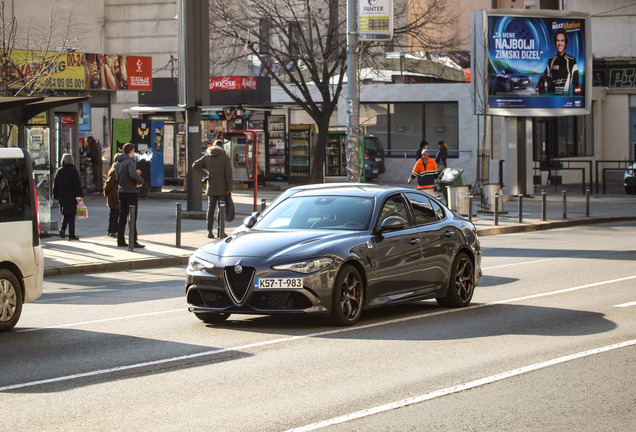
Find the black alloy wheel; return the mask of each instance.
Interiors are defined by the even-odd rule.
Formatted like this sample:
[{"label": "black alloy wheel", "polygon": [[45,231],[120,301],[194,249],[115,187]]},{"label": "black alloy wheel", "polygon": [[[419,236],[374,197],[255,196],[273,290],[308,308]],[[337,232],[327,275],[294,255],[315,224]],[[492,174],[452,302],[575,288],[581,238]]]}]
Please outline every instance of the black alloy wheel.
[{"label": "black alloy wheel", "polygon": [[355,324],[360,317],[362,310],[364,295],[364,289],[362,277],[357,269],[353,265],[346,264],[341,269],[336,278],[333,294],[332,310],[329,317],[331,322],[336,325],[346,326]]},{"label": "black alloy wheel", "polygon": [[438,303],[443,306],[454,307],[464,307],[469,304],[473,296],[475,286],[474,279],[474,266],[472,261],[466,253],[459,253],[453,264],[451,276],[446,297],[441,297],[436,299]]}]

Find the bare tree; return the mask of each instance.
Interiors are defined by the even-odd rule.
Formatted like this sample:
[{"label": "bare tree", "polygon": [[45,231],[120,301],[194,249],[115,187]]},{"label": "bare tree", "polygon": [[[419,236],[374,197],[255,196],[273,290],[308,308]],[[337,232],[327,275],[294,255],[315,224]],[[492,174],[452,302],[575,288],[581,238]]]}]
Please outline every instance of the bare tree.
[{"label": "bare tree", "polygon": [[[50,65],[56,64],[59,58],[67,53],[75,42],[71,37],[71,25],[72,13],[68,16],[67,21],[60,20],[54,13],[52,8],[47,27],[34,26],[31,22],[27,25],[24,39],[19,39],[18,24],[16,17],[7,15],[6,0],[0,0],[0,96],[23,96],[46,95],[53,90],[45,88],[45,79],[54,73]],[[13,128],[4,123],[0,125],[0,146],[6,146]]]},{"label": "bare tree", "polygon": [[[54,91],[45,87],[45,79],[54,73],[51,66],[73,49],[76,39],[72,37],[72,13],[68,15],[66,19],[61,19],[52,9],[45,26],[33,25],[32,20],[27,24],[25,30],[20,33],[18,20],[12,16],[7,16],[6,0],[0,0],[0,44],[0,62],[2,69],[0,76],[0,94],[4,96],[12,95],[19,96],[45,95]],[[34,15],[40,11],[33,11]]]},{"label": "bare tree", "polygon": [[[295,103],[311,116],[318,128],[318,136],[311,169],[311,182],[321,182],[330,119],[337,106],[342,90],[347,67],[346,38],[346,0],[248,0],[240,2],[228,0],[210,0],[211,68],[212,73],[237,72],[237,67],[252,68],[251,73],[270,77]],[[459,35],[445,35],[443,39],[438,36],[436,30],[451,18],[452,14],[446,7],[446,0],[430,0],[414,3],[403,0],[396,0],[394,8],[394,40],[389,42],[359,44],[360,66],[367,64],[373,66],[378,58],[382,58],[386,51],[449,48],[458,45]]]}]

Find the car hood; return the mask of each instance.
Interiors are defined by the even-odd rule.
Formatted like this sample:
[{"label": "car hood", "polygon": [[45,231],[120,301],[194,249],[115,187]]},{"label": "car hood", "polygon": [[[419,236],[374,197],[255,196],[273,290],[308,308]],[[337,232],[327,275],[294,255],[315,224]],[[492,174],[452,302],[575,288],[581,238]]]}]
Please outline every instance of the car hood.
[{"label": "car hood", "polygon": [[229,258],[234,257],[261,257],[267,260],[276,260],[283,256],[287,259],[301,257],[311,257],[323,253],[332,245],[347,239],[358,238],[358,233],[351,231],[335,231],[313,230],[298,231],[274,230],[250,230],[235,234],[225,239],[213,241],[200,248],[195,254],[202,257],[208,256]]}]

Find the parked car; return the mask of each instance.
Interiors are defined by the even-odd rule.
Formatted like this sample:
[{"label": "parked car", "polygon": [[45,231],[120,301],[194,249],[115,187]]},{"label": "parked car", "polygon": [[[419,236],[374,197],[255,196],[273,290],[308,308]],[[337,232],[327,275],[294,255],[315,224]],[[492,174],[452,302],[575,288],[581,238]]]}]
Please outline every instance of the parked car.
[{"label": "parked car", "polygon": [[385,163],[385,158],[384,149],[382,144],[380,140],[375,135],[369,134],[364,134],[365,154],[365,159],[369,159],[374,161],[377,163],[379,170],[379,174],[383,174],[386,170]]},{"label": "parked car", "polygon": [[636,194],[636,162],[630,166],[628,168],[625,172],[624,177],[624,182],[625,190],[627,194]]},{"label": "parked car", "polygon": [[357,322],[363,309],[433,298],[442,306],[463,307],[468,305],[481,278],[481,248],[474,224],[456,215],[433,197],[412,189],[365,184],[320,184],[295,187],[283,192],[262,214],[249,216],[231,236],[213,241],[195,251],[188,263],[185,289],[189,310],[206,323],[222,322],[233,314],[310,314],[321,315],[337,325],[351,325]]},{"label": "parked car", "polygon": [[373,180],[377,178],[379,174],[379,167],[377,163],[373,160],[365,158],[365,179],[368,180]]},{"label": "parked car", "polygon": [[26,151],[20,148],[0,148],[0,331],[9,331],[16,325],[21,315],[23,303],[37,300],[41,295],[43,287],[44,261],[42,248],[40,242],[35,191],[31,159]]},{"label": "parked car", "polygon": [[519,72],[515,69],[511,68],[502,68],[491,80],[491,90],[493,87],[495,92],[504,90],[508,92],[514,89],[526,89],[530,84],[530,79],[528,75]]}]

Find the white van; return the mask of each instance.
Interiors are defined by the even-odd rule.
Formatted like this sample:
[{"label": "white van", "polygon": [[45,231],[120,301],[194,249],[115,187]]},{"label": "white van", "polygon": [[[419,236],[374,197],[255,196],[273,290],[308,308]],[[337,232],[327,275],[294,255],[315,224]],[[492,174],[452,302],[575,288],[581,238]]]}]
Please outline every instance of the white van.
[{"label": "white van", "polygon": [[18,148],[0,148],[0,331],[9,331],[16,325],[20,317],[23,303],[37,300],[41,295],[43,287],[44,263],[42,247],[40,243],[37,202],[33,176],[31,159],[25,150]]}]

